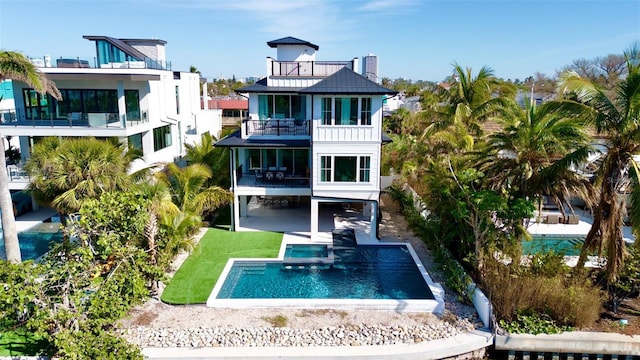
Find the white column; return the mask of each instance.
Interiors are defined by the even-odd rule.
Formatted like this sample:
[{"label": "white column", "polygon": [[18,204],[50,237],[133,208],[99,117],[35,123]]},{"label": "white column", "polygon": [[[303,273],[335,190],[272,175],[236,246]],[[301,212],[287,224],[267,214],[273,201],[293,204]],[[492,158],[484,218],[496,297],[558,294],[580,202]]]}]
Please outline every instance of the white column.
[{"label": "white column", "polygon": [[248,213],[248,196],[239,196],[240,210],[240,217],[246,217]]},{"label": "white column", "polygon": [[319,201],[316,199],[311,198],[311,217],[310,222],[311,238],[312,240],[316,238],[317,238],[319,231],[319,223],[318,219],[319,211],[318,212],[319,205]]},{"label": "white column", "polygon": [[240,201],[239,196],[235,195],[234,194],[233,211],[233,218],[234,230],[237,231],[240,224]]},{"label": "white column", "polygon": [[124,128],[126,127],[126,103],[125,98],[123,81],[119,80],[117,83],[118,108],[118,117],[120,121],[121,126]]},{"label": "white column", "polygon": [[371,205],[370,210],[370,239],[376,241],[377,241],[376,233],[378,217],[377,218],[379,204],[375,201],[370,202]]}]

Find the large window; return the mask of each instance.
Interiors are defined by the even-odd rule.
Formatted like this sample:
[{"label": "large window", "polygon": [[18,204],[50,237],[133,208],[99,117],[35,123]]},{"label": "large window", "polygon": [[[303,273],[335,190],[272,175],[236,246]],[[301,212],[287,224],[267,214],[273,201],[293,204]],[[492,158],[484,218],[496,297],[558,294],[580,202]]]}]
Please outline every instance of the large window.
[{"label": "large window", "polygon": [[320,156],[320,182],[370,182],[370,156]]},{"label": "large window", "polygon": [[140,109],[139,94],[138,90],[124,90],[125,98],[126,114],[127,120],[141,120],[140,113]]},{"label": "large window", "polygon": [[371,125],[371,98],[367,97],[338,97],[334,98],[329,97],[322,98],[321,109],[322,125]]},{"label": "large window", "polygon": [[153,129],[154,147],[154,152],[164,148],[168,147],[172,145],[171,125],[168,125]]},{"label": "large window", "polygon": [[286,168],[285,172],[292,175],[301,176],[309,176],[309,149],[304,148],[300,149],[282,148],[278,149],[246,149],[246,160],[249,171],[257,169],[268,169],[269,167]]},{"label": "large window", "polygon": [[118,114],[118,99],[116,90],[84,90],[60,89],[62,100],[57,100],[49,95],[43,95],[32,89],[24,89],[23,93],[27,119],[66,119],[69,113],[75,113],[85,114],[90,113],[103,113]]},{"label": "large window", "polygon": [[297,95],[259,95],[258,97],[259,105],[258,114],[260,120],[273,119],[285,119],[306,120],[306,97]]},{"label": "large window", "polygon": [[142,134],[135,134],[128,137],[128,145],[133,148],[136,149],[140,150],[142,153],[143,149],[142,138]]}]

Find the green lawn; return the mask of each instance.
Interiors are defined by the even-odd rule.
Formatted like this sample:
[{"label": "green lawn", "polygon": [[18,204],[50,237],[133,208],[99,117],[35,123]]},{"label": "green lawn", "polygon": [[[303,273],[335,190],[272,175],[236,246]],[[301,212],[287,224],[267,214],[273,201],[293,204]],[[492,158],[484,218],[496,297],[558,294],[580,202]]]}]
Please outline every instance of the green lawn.
[{"label": "green lawn", "polygon": [[31,356],[43,353],[47,346],[47,341],[41,337],[35,335],[23,329],[19,329],[17,330],[0,332],[0,356]]},{"label": "green lawn", "polygon": [[205,303],[229,258],[277,258],[283,234],[270,232],[231,232],[226,230],[211,228],[203,237],[197,246],[176,273],[165,289],[161,297],[162,301],[172,304],[196,304]]}]

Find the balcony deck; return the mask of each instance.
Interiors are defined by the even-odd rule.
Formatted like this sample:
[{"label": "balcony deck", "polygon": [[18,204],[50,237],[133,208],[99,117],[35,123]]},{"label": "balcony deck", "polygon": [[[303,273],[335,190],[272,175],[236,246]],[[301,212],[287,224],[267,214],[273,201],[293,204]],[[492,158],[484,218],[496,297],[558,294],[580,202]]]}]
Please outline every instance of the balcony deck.
[{"label": "balcony deck", "polygon": [[254,120],[249,119],[245,119],[246,131],[247,135],[252,136],[309,136],[310,132],[310,120],[280,119]]},{"label": "balcony deck", "polygon": [[279,61],[269,58],[267,59],[270,63],[269,69],[270,71],[269,76],[296,77],[327,77],[346,67],[353,70],[354,66],[353,61]]},{"label": "balcony deck", "polygon": [[52,127],[87,127],[110,128],[119,128],[121,129],[138,125],[149,122],[145,111],[141,119],[134,119],[120,120],[117,113],[84,113],[76,112],[68,114],[66,118],[41,116],[29,119],[22,113],[12,111],[10,112],[4,112],[0,113],[0,126],[32,126],[37,127],[41,126]]},{"label": "balcony deck", "polygon": [[308,177],[301,176],[287,175],[282,179],[276,179],[275,175],[271,181],[264,178],[260,179],[256,178],[256,176],[251,174],[243,174],[237,181],[239,187],[251,187],[274,188],[309,188],[310,186]]}]

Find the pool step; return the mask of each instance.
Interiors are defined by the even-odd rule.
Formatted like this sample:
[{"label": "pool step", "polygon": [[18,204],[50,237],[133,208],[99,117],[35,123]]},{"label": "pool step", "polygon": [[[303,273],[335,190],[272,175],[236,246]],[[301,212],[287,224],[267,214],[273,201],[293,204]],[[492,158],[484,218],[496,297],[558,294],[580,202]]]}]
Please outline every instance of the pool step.
[{"label": "pool step", "polygon": [[266,268],[266,264],[262,263],[250,263],[248,262],[243,264],[243,268],[242,273],[248,275],[261,275],[265,273]]}]

